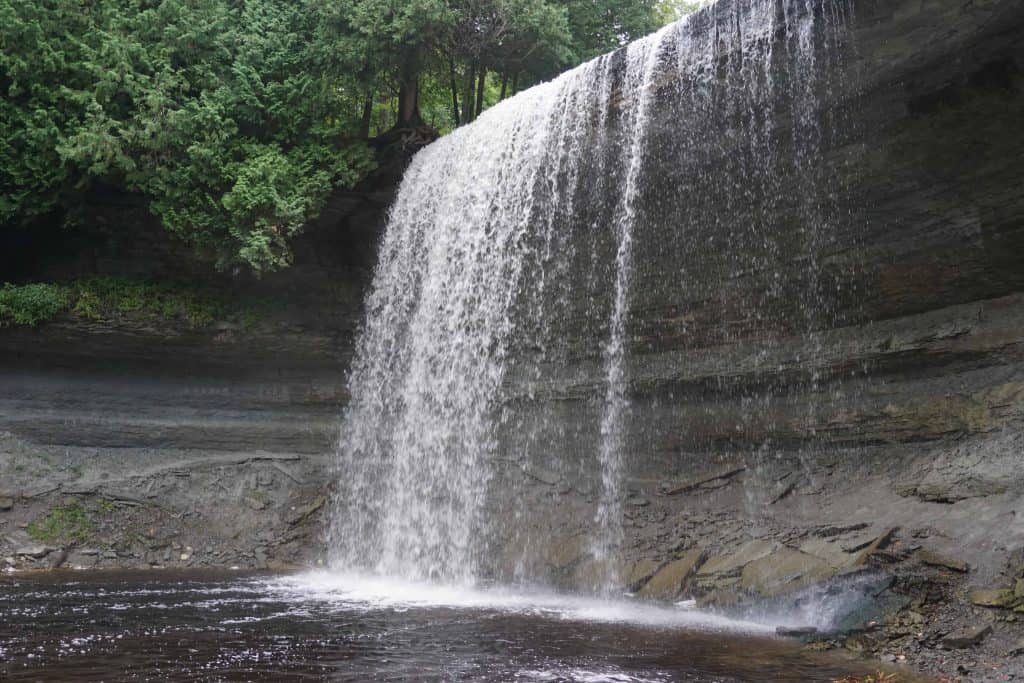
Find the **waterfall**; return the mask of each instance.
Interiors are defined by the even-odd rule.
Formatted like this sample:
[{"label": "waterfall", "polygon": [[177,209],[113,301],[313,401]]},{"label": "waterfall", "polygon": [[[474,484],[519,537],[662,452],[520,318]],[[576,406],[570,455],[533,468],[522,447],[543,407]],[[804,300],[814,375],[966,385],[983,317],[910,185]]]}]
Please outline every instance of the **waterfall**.
[{"label": "waterfall", "polygon": [[614,214],[613,227],[616,243],[614,291],[608,338],[604,353],[606,386],[605,405],[600,425],[601,441],[599,455],[601,474],[601,489],[596,518],[596,535],[594,541],[594,555],[603,575],[598,582],[603,586],[616,585],[618,578],[613,559],[621,541],[621,487],[624,443],[623,425],[628,413],[627,379],[625,362],[627,325],[633,264],[633,230],[638,214],[639,176],[645,152],[647,117],[653,94],[652,79],[659,61],[661,43],[672,32],[670,25],[647,39],[629,45],[625,51],[625,79],[623,85],[623,97],[636,104],[628,108],[623,125],[626,135],[624,143],[624,183],[621,200]]},{"label": "waterfall", "polygon": [[[843,4],[808,0],[723,0],[656,33],[506,100],[417,154],[405,174],[388,221],[349,380],[351,399],[344,412],[338,447],[337,487],[329,540],[332,564],[409,578],[469,582],[490,572],[500,544],[520,562],[537,544],[526,523],[532,506],[514,477],[543,465],[563,479],[586,477],[585,469],[598,469],[588,521],[590,553],[599,566],[594,588],[616,587],[632,429],[630,389],[637,353],[633,317],[639,291],[698,286],[671,266],[671,255],[701,248],[697,239],[760,239],[757,268],[769,264],[788,234],[773,214],[796,199],[783,180],[788,169],[820,146],[816,107],[822,54],[835,55],[844,17]],[[546,398],[555,384],[588,387],[585,406],[570,424]],[[802,222],[797,231],[827,231],[826,209],[815,206],[815,220]],[[706,207],[733,192],[736,208],[712,214]],[[669,240],[653,236],[670,215],[674,222]],[[827,234],[815,234],[804,243],[827,243]],[[768,286],[765,297],[790,296]]]}]

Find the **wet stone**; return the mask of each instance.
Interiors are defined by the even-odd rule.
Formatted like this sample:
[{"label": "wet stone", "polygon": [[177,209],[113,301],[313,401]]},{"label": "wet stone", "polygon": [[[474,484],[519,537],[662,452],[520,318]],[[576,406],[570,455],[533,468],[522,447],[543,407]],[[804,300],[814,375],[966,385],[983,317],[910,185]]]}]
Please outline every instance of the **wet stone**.
[{"label": "wet stone", "polygon": [[1014,591],[1007,589],[980,589],[971,592],[968,597],[969,601],[976,605],[988,607],[1010,607],[1016,600]]},{"label": "wet stone", "polygon": [[943,638],[941,643],[944,647],[954,649],[961,649],[971,647],[983,641],[992,631],[992,627],[988,624],[983,626],[971,627],[958,631]]},{"label": "wet stone", "polygon": [[969,566],[964,562],[956,559],[943,556],[926,550],[922,550],[919,555],[921,562],[926,565],[943,568],[962,573],[968,572]]}]

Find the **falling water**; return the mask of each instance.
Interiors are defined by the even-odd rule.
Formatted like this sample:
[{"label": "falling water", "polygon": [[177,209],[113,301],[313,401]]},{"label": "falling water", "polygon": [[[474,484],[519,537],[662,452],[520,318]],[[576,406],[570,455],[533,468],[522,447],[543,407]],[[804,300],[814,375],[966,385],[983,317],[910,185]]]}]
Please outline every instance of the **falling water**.
[{"label": "falling water", "polygon": [[606,384],[605,405],[600,426],[601,441],[599,455],[601,489],[596,518],[594,553],[601,574],[600,583],[605,586],[617,585],[618,579],[614,558],[621,543],[622,529],[621,483],[623,475],[624,440],[623,425],[628,415],[627,377],[625,364],[627,325],[633,264],[633,229],[638,217],[639,176],[646,149],[647,116],[653,97],[652,79],[659,61],[661,43],[673,28],[669,26],[647,39],[626,47],[626,76],[622,96],[634,103],[624,118],[622,126],[627,132],[624,185],[619,207],[614,211],[613,226],[616,242],[614,292],[608,339],[604,352]]},{"label": "falling water", "polygon": [[[713,297],[688,273],[673,268],[672,254],[691,254],[702,239],[754,240],[757,261],[732,268],[765,267],[782,249],[788,230],[772,217],[792,200],[780,176],[817,150],[815,100],[817,52],[837,42],[817,39],[824,32],[839,35],[842,21],[822,20],[823,4],[809,0],[723,0],[655,34],[509,99],[420,152],[407,170],[389,218],[349,381],[351,400],[343,415],[330,546],[334,565],[417,579],[470,582],[485,572],[498,544],[507,543],[525,557],[534,551],[526,523],[531,501],[501,473],[545,466],[564,480],[594,469],[590,553],[602,568],[596,588],[616,586],[615,561],[623,542],[623,506],[634,418],[629,399],[638,350],[634,319],[639,292],[672,291],[681,300]],[[570,423],[547,398],[557,385],[588,387],[586,407]],[[813,249],[828,237],[817,233],[802,248]],[[776,82],[789,73],[799,74],[783,89]],[[767,286],[766,299],[790,295]],[[702,210],[715,201],[724,206],[720,214]],[[827,221],[814,220],[811,230],[827,230]],[[676,219],[664,240],[666,216]]]}]

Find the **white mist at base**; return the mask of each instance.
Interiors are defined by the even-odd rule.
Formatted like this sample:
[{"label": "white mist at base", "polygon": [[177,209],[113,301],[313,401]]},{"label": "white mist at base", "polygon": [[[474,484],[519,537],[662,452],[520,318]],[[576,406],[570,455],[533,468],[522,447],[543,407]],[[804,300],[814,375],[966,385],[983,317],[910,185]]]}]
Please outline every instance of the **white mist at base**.
[{"label": "white mist at base", "polygon": [[271,579],[269,588],[296,601],[321,601],[345,610],[375,610],[444,609],[499,612],[534,616],[567,621],[603,623],[620,623],[643,626],[754,635],[772,634],[778,624],[767,621],[753,621],[734,618],[690,608],[644,602],[624,596],[618,599],[556,593],[542,589],[443,584],[333,571],[312,571]]}]

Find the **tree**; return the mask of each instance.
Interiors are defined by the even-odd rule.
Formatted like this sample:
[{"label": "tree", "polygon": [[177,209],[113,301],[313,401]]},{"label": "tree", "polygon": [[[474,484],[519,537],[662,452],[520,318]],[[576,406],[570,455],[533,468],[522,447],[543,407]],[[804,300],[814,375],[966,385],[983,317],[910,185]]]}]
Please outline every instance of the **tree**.
[{"label": "tree", "polygon": [[637,38],[652,32],[665,23],[656,11],[660,0],[560,0],[567,9],[575,59],[582,61],[616,49]]},{"label": "tree", "polygon": [[687,3],[681,0],[0,0],[0,224],[29,225],[58,216],[69,225],[85,218],[86,197],[100,186],[140,196],[169,231],[199,249],[215,253],[220,268],[246,268],[259,274],[288,266],[291,242],[337,187],[354,185],[374,163],[367,138],[375,136],[424,139],[424,127],[448,128],[472,121],[489,104],[657,27]]},{"label": "tree", "polygon": [[[555,72],[571,61],[570,38],[565,9],[545,0],[460,0],[452,3],[455,17],[446,47],[451,71],[451,94],[454,108],[460,110],[459,123],[471,122],[482,111],[488,74],[492,72],[499,74],[503,85],[499,100],[508,94],[508,79],[525,68],[542,63],[546,64],[550,72]],[[457,60],[465,64],[462,105],[459,109],[454,65]]]},{"label": "tree", "polygon": [[257,273],[284,267],[290,262],[289,242],[317,212],[334,186],[354,183],[371,164],[366,144],[347,139],[354,126],[344,114],[353,89],[344,73],[310,69],[318,60],[314,39],[319,24],[318,2],[273,0],[242,4],[223,0],[103,0],[84,2],[4,0],[0,14],[3,20],[3,125],[0,147],[0,171],[3,175],[2,220],[24,222],[60,207],[73,222],[82,196],[99,182],[143,195],[168,230],[198,247],[216,251],[220,267],[245,266]]}]

